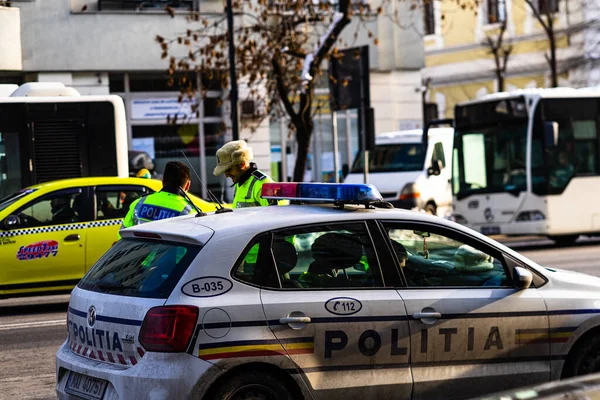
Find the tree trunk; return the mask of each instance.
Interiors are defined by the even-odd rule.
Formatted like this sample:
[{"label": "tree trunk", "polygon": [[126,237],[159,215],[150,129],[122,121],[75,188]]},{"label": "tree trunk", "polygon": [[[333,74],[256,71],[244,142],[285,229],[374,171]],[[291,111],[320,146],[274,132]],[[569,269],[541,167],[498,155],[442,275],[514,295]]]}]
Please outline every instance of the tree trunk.
[{"label": "tree trunk", "polygon": [[312,135],[312,127],[310,123],[308,126],[304,124],[299,125],[295,124],[296,132],[296,137],[298,146],[296,160],[293,175],[293,182],[300,182],[304,181],[304,175],[307,159],[309,153],[310,147],[310,142]]},{"label": "tree trunk", "polygon": [[498,70],[497,76],[498,88],[498,92],[504,92],[505,83],[504,82],[503,72],[499,71]]}]

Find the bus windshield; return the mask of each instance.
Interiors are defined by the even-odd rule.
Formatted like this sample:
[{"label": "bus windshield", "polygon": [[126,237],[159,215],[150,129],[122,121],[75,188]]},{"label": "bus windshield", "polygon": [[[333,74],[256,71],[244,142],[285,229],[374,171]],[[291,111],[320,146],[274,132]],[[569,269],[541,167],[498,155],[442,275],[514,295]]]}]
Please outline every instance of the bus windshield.
[{"label": "bus windshield", "polygon": [[[422,142],[417,143],[408,143],[376,146],[375,150],[370,152],[369,159],[369,173],[382,172],[395,172],[420,171],[424,169],[425,153]],[[352,173],[362,173],[364,170],[363,152],[359,152],[353,164]]]},{"label": "bus windshield", "polygon": [[528,118],[525,103],[522,98],[492,101],[456,107],[456,130],[454,143],[453,164],[453,193],[458,199],[463,198],[472,194],[509,192],[515,195],[526,190],[526,165],[527,131]]}]

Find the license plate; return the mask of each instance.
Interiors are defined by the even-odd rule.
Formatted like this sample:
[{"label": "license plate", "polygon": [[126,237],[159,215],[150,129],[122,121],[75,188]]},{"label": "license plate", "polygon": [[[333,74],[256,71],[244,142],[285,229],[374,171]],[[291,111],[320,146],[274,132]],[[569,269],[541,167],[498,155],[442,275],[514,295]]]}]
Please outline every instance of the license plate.
[{"label": "license plate", "polygon": [[497,226],[483,226],[485,227],[481,227],[481,233],[485,235],[496,235],[500,234],[500,228]]},{"label": "license plate", "polygon": [[70,372],[66,382],[65,391],[68,393],[82,397],[86,399],[102,399],[108,383],[106,380],[99,379],[84,375],[71,371]]}]

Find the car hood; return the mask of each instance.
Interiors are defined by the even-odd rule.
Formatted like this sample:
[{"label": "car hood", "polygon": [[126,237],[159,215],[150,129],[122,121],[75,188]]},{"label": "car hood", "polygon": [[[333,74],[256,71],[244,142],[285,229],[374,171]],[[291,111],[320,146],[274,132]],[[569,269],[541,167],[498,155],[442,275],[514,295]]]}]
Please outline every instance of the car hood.
[{"label": "car hood", "polygon": [[592,290],[596,290],[600,289],[600,278],[586,274],[569,270],[550,268],[544,268],[544,273],[552,282],[561,286],[562,287],[567,286],[582,289],[588,288]]}]

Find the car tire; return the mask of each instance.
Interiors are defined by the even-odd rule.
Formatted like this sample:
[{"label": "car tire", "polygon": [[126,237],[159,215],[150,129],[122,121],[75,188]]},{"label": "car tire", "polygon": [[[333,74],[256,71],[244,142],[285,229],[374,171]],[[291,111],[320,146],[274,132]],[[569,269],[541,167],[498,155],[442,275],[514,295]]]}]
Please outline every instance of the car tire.
[{"label": "car tire", "polygon": [[570,246],[574,244],[577,239],[578,239],[579,235],[564,235],[562,236],[554,236],[550,237],[555,243],[557,246],[562,247]]},{"label": "car tire", "polygon": [[248,399],[259,400],[293,400],[294,398],[284,382],[271,375],[257,371],[247,371],[232,376],[219,384],[215,389],[211,391],[207,398],[211,400],[244,400]]},{"label": "car tire", "polygon": [[428,214],[436,216],[437,215],[437,211],[435,205],[431,203],[428,203],[425,207],[425,212]]},{"label": "car tire", "polygon": [[562,378],[586,375],[591,373],[600,372],[600,336],[592,336],[576,349],[572,357],[568,358],[564,369]]}]

